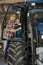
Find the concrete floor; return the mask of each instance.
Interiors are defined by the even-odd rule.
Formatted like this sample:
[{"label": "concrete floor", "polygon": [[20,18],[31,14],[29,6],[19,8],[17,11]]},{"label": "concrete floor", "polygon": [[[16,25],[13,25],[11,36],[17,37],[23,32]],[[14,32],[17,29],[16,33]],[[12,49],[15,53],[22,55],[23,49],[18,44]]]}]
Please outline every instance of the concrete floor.
[{"label": "concrete floor", "polygon": [[0,59],[0,65],[9,65],[2,60],[4,59]]}]

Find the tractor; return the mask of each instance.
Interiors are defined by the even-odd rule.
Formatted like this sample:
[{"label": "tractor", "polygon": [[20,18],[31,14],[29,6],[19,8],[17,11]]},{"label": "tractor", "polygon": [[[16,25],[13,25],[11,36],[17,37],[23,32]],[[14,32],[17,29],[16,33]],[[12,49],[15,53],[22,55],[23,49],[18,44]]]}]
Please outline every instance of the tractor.
[{"label": "tractor", "polygon": [[17,34],[20,32],[16,32],[15,36],[16,35],[16,37],[13,37],[15,38],[11,39],[11,43],[8,44],[10,44],[8,50],[6,51],[8,51],[7,55],[8,65],[43,65],[43,1],[41,0],[30,0],[32,1],[22,3],[20,4],[21,3],[14,4],[10,4],[8,7],[7,11],[5,15],[4,20],[2,24],[2,34],[1,38],[2,40],[6,40],[6,36],[3,34],[6,34],[5,29],[6,31],[6,26],[10,15],[14,14],[16,12],[17,17],[16,22],[20,21],[21,23],[21,31],[22,29],[21,35],[23,36],[19,37],[20,34]]}]

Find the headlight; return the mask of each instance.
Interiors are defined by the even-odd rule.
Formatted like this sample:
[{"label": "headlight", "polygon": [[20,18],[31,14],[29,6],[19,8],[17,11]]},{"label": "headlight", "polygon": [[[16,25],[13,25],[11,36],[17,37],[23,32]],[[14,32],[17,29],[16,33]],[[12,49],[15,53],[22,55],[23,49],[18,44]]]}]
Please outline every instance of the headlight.
[{"label": "headlight", "polygon": [[41,39],[43,39],[43,35],[41,35]]}]

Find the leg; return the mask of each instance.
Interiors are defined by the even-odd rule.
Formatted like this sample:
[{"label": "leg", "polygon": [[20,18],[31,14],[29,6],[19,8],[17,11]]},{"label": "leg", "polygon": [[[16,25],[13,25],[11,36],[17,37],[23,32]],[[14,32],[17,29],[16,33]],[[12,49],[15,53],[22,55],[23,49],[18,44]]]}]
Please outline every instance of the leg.
[{"label": "leg", "polygon": [[10,42],[10,40],[7,40],[7,43],[5,51],[5,57],[4,57],[6,61],[7,54],[7,50],[9,46]]}]

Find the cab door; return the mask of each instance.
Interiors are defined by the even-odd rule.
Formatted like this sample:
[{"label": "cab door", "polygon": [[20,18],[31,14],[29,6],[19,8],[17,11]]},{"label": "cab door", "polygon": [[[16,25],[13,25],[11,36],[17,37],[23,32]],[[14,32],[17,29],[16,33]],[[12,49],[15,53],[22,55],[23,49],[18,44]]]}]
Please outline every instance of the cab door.
[{"label": "cab door", "polygon": [[[23,8],[18,5],[20,4],[11,4],[13,5],[9,5],[6,13],[2,24],[2,31],[1,38],[3,39],[7,39],[7,27],[9,20],[10,22],[10,17],[15,14],[16,14],[16,17],[15,24],[16,22],[15,27],[17,30],[20,26],[21,28],[22,23],[21,25],[21,19],[20,21],[21,15],[21,9]],[[22,33],[22,31],[18,31],[16,32],[15,33],[15,37],[17,37],[18,36],[19,38]],[[20,32],[20,36],[19,34]],[[22,36],[21,35],[21,37],[22,37]]]}]

